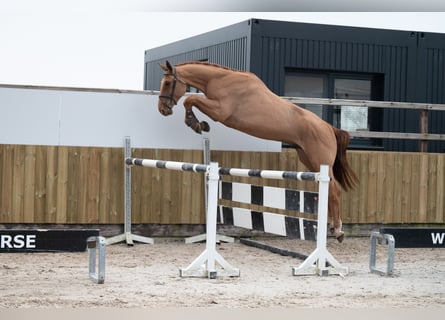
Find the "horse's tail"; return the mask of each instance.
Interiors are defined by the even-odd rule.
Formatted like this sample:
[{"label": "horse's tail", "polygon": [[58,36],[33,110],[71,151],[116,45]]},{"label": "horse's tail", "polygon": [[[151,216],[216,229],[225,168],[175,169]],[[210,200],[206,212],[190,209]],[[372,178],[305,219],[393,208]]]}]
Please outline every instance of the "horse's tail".
[{"label": "horse's tail", "polygon": [[347,191],[355,187],[359,180],[354,172],[349,165],[347,160],[346,153],[347,148],[350,142],[350,136],[346,131],[333,127],[337,142],[337,152],[333,167],[333,173],[335,178],[339,183],[343,189]]}]

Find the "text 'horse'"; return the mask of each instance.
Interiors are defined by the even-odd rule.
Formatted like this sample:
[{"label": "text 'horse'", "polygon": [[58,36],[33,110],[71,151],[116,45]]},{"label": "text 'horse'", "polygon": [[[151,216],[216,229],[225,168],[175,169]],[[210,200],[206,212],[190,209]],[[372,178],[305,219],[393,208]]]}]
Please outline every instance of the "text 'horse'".
[{"label": "text 'horse'", "polygon": [[229,127],[260,138],[284,142],[294,146],[303,164],[311,171],[315,172],[319,170],[321,164],[329,164],[332,179],[329,186],[329,215],[332,220],[331,230],[341,243],[344,237],[340,215],[340,190],[338,183],[345,190],[351,189],[359,181],[347,163],[346,150],[350,140],[349,134],[345,131],[334,127],[313,113],[295,105],[271,92],[257,76],[249,72],[240,71],[213,64],[198,62],[189,62],[172,66],[167,60],[166,65],[160,65],[165,72],[161,84],[158,106],[160,113],[166,116],[172,114],[172,109],[180,98],[184,95],[188,86],[193,87],[201,91],[204,95],[190,95],[183,102],[186,112],[185,123],[198,133],[211,130],[206,121],[199,122],[192,110],[192,106],[197,108],[212,119]]}]

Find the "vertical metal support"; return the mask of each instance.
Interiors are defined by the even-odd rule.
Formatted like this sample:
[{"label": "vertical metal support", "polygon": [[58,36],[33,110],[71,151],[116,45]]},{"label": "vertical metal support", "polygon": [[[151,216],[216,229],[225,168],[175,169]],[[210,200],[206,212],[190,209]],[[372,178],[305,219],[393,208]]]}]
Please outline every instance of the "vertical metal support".
[{"label": "vertical metal support", "polygon": [[[99,236],[97,237],[92,237],[88,238],[87,242],[87,246],[89,254],[89,278],[93,281],[99,284],[103,284],[105,280],[105,268],[106,246],[106,238]],[[97,254],[97,250],[99,250],[98,256]]]},{"label": "vertical metal support", "polygon": [[329,165],[321,165],[320,167],[319,184],[317,230],[317,247],[306,259],[299,267],[293,267],[293,275],[302,275],[317,274],[321,276],[327,276],[331,274],[345,275],[348,274],[348,268],[341,265],[326,248],[327,238],[327,228],[328,206],[329,185],[330,181],[329,172]]},{"label": "vertical metal support", "polygon": [[[124,233],[107,239],[107,244],[112,244],[124,241],[130,246],[134,244],[132,240],[137,241],[142,243],[153,244],[154,240],[151,238],[146,237],[132,234],[131,231],[132,227],[131,208],[131,167],[124,164],[124,229]],[[124,159],[131,157],[131,140],[129,136],[124,137]]]},{"label": "vertical metal support", "polygon": [[[382,234],[378,232],[372,232],[370,239],[370,257],[369,264],[370,272],[382,275],[386,275],[388,276],[393,274],[394,266],[394,256],[395,240],[392,234]],[[381,270],[377,269],[376,264],[376,254],[377,240],[381,244],[388,244],[387,260],[386,271]]]},{"label": "vertical metal support", "polygon": [[[232,267],[216,250],[216,233],[218,196],[219,174],[219,170],[218,163],[211,162],[207,173],[208,175],[208,207],[206,221],[206,249],[186,268],[180,268],[180,277],[207,277],[211,279],[216,278],[218,274],[222,276],[231,276],[233,277],[241,275],[239,269]],[[217,271],[216,266],[217,262],[222,268],[222,270]]]},{"label": "vertical metal support", "polygon": [[[131,167],[125,165],[124,168],[124,214],[125,218],[124,225],[124,233],[127,235],[131,234]],[[131,142],[130,137],[126,136],[124,139],[124,159],[131,157]],[[127,238],[127,244],[132,244],[131,236]]]},{"label": "vertical metal support", "polygon": [[[203,138],[203,154],[204,164],[209,165],[210,165],[211,158],[210,151],[210,142],[209,138]],[[205,197],[205,209],[207,213],[208,203],[208,175],[204,175],[204,183],[205,189],[204,187]]]}]

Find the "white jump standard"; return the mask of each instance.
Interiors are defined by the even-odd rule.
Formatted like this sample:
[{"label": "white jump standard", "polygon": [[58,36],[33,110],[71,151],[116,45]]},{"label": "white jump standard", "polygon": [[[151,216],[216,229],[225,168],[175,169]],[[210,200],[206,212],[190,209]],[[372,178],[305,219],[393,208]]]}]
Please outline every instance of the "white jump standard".
[{"label": "white jump standard", "polygon": [[[329,170],[328,166],[322,164],[320,173],[265,170],[240,169],[232,168],[219,168],[217,163],[213,162],[209,165],[148,159],[126,158],[125,163],[129,166],[139,166],[182,171],[201,172],[208,175],[208,201],[206,225],[206,249],[186,268],[180,269],[180,276],[189,276],[214,278],[218,275],[227,276],[240,276],[239,269],[232,267],[216,250],[216,234],[218,199],[218,188],[220,175],[226,175],[246,177],[259,177],[269,179],[289,179],[319,182],[318,213],[317,247],[300,266],[293,268],[293,275],[302,275],[315,274],[322,275],[339,274],[344,275],[348,273],[348,268],[341,266],[329,252],[326,248],[327,226],[328,191],[330,178],[328,174]],[[217,271],[216,262],[223,268]]]},{"label": "white jump standard", "polygon": [[[145,159],[128,158],[124,161],[128,165],[140,166],[181,171],[201,172],[208,175],[208,202],[206,218],[206,248],[188,267],[180,269],[180,277],[207,277],[213,279],[219,276],[239,277],[240,273],[239,269],[232,266],[216,251],[216,232],[218,189],[219,176],[217,163],[210,163],[210,165],[196,164],[180,162]],[[217,270],[216,264],[217,262],[222,269]]]},{"label": "white jump standard", "polygon": [[320,275],[339,274],[344,275],[348,274],[348,269],[339,264],[326,248],[327,228],[327,203],[329,188],[328,166],[322,165],[319,173],[307,173],[295,172],[291,174],[286,173],[281,176],[278,171],[269,176],[284,179],[295,179],[319,182],[319,193],[271,187],[256,186],[242,183],[222,182],[220,190],[221,198],[232,201],[254,204],[286,210],[292,210],[312,214],[318,213],[317,221],[304,218],[251,210],[243,208],[220,206],[220,221],[224,224],[228,224],[236,226],[303,240],[317,240],[317,246],[314,252],[306,258],[304,262],[298,267],[293,267],[293,275],[299,275],[316,274]]},{"label": "white jump standard", "polygon": [[325,276],[332,274],[346,275],[348,272],[348,268],[341,265],[331,254],[326,247],[327,238],[328,196],[330,178],[328,174],[330,168],[326,165],[321,165],[320,170],[320,175],[318,179],[319,185],[318,213],[317,244],[316,248],[300,266],[293,268],[293,274],[295,275],[316,274]]}]

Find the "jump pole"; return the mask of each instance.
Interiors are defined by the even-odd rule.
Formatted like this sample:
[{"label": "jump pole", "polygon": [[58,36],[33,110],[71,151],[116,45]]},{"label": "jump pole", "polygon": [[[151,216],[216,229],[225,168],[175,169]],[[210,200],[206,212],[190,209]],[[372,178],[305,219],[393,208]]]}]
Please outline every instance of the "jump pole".
[{"label": "jump pole", "polygon": [[[124,188],[125,192],[124,197],[124,233],[116,236],[111,237],[106,240],[107,245],[113,244],[125,241],[127,245],[131,246],[135,243],[133,241],[149,244],[154,244],[154,239],[138,235],[132,234],[131,209],[131,167],[127,166],[124,166]],[[124,155],[125,159],[131,157],[131,140],[129,136],[124,137]]]}]

